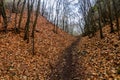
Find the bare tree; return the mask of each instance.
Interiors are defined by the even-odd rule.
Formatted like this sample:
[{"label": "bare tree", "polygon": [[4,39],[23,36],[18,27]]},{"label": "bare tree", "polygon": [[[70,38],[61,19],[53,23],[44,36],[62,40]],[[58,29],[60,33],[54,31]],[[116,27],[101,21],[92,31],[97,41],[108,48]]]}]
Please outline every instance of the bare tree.
[{"label": "bare tree", "polygon": [[28,14],[27,19],[27,21],[25,27],[24,40],[28,40],[26,41],[29,42],[29,35],[30,23],[31,14],[33,9],[34,1],[35,0],[31,0],[31,2],[28,0],[27,6],[28,8],[27,16]]},{"label": "bare tree", "polygon": [[119,26],[119,19],[118,12],[116,4],[116,1],[112,0],[113,5],[114,9],[115,16],[116,22],[117,32],[118,30],[118,36],[120,40]]},{"label": "bare tree", "polygon": [[24,7],[25,9],[26,0],[23,1],[22,9],[20,13],[20,16],[18,24],[18,33],[20,33],[21,23],[23,17]]},{"label": "bare tree", "polygon": [[110,27],[111,29],[110,33],[113,33],[114,31],[113,25],[112,20],[113,22],[112,18],[111,7],[110,0],[105,0],[106,2],[109,14],[108,13],[109,17],[110,22],[109,20],[110,23]]},{"label": "bare tree", "polygon": [[101,22],[101,13],[102,9],[101,8],[101,4],[100,0],[98,0],[98,9],[99,19],[99,23],[98,21],[99,25],[100,33],[100,37],[101,39],[104,38],[103,35]]},{"label": "bare tree", "polygon": [[19,33],[19,31],[17,27],[17,23],[18,15],[19,7],[21,0],[18,0],[16,9],[17,9],[15,13],[15,26],[14,27],[15,33]]},{"label": "bare tree", "polygon": [[12,12],[15,13],[16,12],[16,8],[15,3],[16,3],[15,0],[13,0]]},{"label": "bare tree", "polygon": [[54,30],[53,30],[56,34],[57,32],[59,21],[59,14],[60,4],[60,0],[57,0],[56,5],[56,15],[54,21],[55,25],[54,26]]},{"label": "bare tree", "polygon": [[33,40],[32,44],[33,42],[33,47],[32,52],[34,56],[35,54],[35,40],[34,42],[35,35],[35,29],[37,22],[37,20],[39,16],[40,4],[40,0],[38,0],[38,3],[36,11],[35,19],[33,24],[32,35],[32,40],[33,38],[32,42]]}]

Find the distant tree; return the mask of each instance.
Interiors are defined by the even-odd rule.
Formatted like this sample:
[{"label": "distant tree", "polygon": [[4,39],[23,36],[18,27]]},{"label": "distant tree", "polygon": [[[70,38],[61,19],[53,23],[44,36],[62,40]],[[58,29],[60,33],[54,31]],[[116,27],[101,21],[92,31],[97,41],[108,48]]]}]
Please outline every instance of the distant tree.
[{"label": "distant tree", "polygon": [[92,4],[90,0],[87,0],[87,3],[89,11],[88,10],[87,17],[88,22],[90,29],[89,27],[90,30],[90,34],[92,34],[88,37],[93,37],[95,35],[96,29],[94,18],[94,10],[92,8]]},{"label": "distant tree", "polygon": [[119,26],[119,19],[118,12],[116,4],[116,1],[112,0],[113,5],[114,9],[115,16],[116,22],[117,32],[118,30],[118,36],[120,40]]},{"label": "distant tree", "polygon": [[43,0],[43,2],[41,2],[42,4],[41,3],[42,7],[41,5],[42,10],[41,11],[41,15],[44,16],[47,4],[47,1]]},{"label": "distant tree", "polygon": [[16,4],[15,0],[13,0],[12,12],[15,13],[17,9],[16,10],[15,2]]},{"label": "distant tree", "polygon": [[107,6],[105,0],[100,1],[102,2],[101,10],[101,14],[103,25],[104,27],[106,25],[108,21],[108,17]]},{"label": "distant tree", "polygon": [[64,22],[65,26],[64,25],[65,28],[64,29],[67,33],[69,31],[68,24],[68,16],[66,16],[64,20],[65,20],[65,24]]},{"label": "distant tree", "polygon": [[110,21],[109,20],[110,24],[110,29],[111,27],[110,33],[113,33],[114,31],[113,24],[112,20],[113,22],[112,17],[111,7],[110,0],[105,0],[106,2],[106,3],[108,10],[109,19]]},{"label": "distant tree", "polygon": [[84,22],[84,35],[88,35],[90,37],[94,36],[95,30],[96,32],[95,25],[93,17],[93,10],[90,8],[92,8],[90,0],[78,0],[79,2],[79,12],[78,10],[79,14],[82,14]]},{"label": "distant tree", "polygon": [[70,14],[71,10],[69,6],[70,5],[70,1],[66,0],[62,0],[61,3],[63,4],[61,4],[63,9],[61,14],[62,16],[62,18],[63,30],[67,32],[69,31],[68,28],[68,20],[69,22],[68,18],[69,14]]},{"label": "distant tree", "polygon": [[55,3],[55,2],[54,0],[53,4],[49,4],[49,8],[48,19],[49,21],[53,21],[53,15]]},{"label": "distant tree", "polygon": [[101,13],[102,9],[101,8],[101,4],[100,0],[98,0],[98,9],[99,19],[99,23],[98,21],[99,25],[100,33],[100,37],[101,39],[104,38],[102,30],[101,19],[102,21],[101,17],[102,19],[101,15],[102,11]]},{"label": "distant tree", "polygon": [[57,0],[56,7],[56,13],[54,21],[55,25],[54,26],[54,30],[53,30],[56,34],[57,32],[59,21],[59,17],[60,5],[60,0]]}]

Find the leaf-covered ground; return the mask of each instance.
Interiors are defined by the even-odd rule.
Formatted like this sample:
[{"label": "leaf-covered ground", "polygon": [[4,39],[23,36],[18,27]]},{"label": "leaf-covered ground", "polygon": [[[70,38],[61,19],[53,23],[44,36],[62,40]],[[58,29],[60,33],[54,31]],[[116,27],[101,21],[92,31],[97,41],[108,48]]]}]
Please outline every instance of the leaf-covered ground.
[{"label": "leaf-covered ground", "polygon": [[[0,32],[0,80],[120,80],[120,41],[119,41],[117,36],[117,32],[109,34],[110,28],[109,30],[109,25],[103,28],[104,36],[105,38],[101,40],[99,36],[99,30],[96,34],[95,37],[90,38],[86,37],[74,37],[68,34],[60,29],[58,29],[58,35],[53,32],[54,25],[49,22],[43,17],[39,16],[38,23],[36,28],[35,39],[35,51],[36,55],[32,56],[32,43],[31,38],[29,43],[27,44],[23,39],[24,34],[23,33],[23,29],[22,30],[21,34],[15,34],[12,30],[7,33]],[[9,30],[14,27],[14,17],[15,15],[13,13],[11,21],[9,24],[8,28]],[[27,18],[25,13],[23,20],[21,28],[25,28],[24,27],[25,23]],[[2,25],[0,22],[0,26],[2,27]]]},{"label": "leaf-covered ground", "polygon": [[[58,57],[61,56],[64,49],[71,45],[72,42],[77,38],[73,37],[60,29],[58,29],[58,34],[55,34],[53,31],[54,25],[49,22],[44,18],[40,16],[38,20],[38,23],[36,29],[37,31],[35,35],[35,51],[36,55],[33,56],[32,53],[32,44],[30,39],[30,42],[27,44],[23,39],[23,32],[22,30],[21,34],[15,34],[14,32],[10,31],[7,32],[9,33],[5,33],[1,32],[0,35],[0,80],[48,80],[49,75],[51,72],[51,65],[55,65],[58,60]],[[12,18],[10,23],[9,24],[8,28],[9,30],[14,27],[14,15],[12,15]],[[24,17],[22,21],[22,28],[25,23],[26,19],[26,15],[24,15]],[[0,26],[2,27],[2,25],[0,22]]]},{"label": "leaf-covered ground", "polygon": [[118,39],[118,34],[117,32],[113,33],[110,33],[110,28],[108,24],[107,26],[103,28],[104,37],[105,37],[104,39],[100,39],[99,32],[99,30],[94,37],[90,38],[88,36],[84,37],[80,37],[75,41],[67,48],[65,50],[63,53],[63,55],[59,58],[59,62],[56,63],[58,64],[53,67],[53,71],[51,75],[50,76],[49,80],[120,80],[120,42]]},{"label": "leaf-covered ground", "polygon": [[[99,30],[96,34],[95,37],[91,38],[88,38],[88,35],[87,37],[83,37],[79,43],[78,47],[79,51],[78,49],[78,55],[80,55],[79,58],[78,63],[84,67],[83,71],[84,69],[83,75],[82,75],[84,80],[120,80],[120,40],[118,40],[118,34],[117,32],[113,33],[110,33],[110,28],[108,24],[107,26],[103,28],[104,37],[105,38],[101,40],[99,34]],[[79,71],[80,73],[80,70]]]}]

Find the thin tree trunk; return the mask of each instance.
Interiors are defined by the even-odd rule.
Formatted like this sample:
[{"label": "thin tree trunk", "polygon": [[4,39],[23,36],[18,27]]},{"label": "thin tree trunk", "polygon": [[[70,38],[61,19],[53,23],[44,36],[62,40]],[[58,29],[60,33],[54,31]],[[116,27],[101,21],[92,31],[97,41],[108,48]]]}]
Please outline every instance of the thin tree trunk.
[{"label": "thin tree trunk", "polygon": [[21,1],[22,0],[19,0],[17,3],[17,9],[15,13],[15,33],[19,33],[19,31],[17,27],[17,21],[18,13],[19,9],[18,11],[19,8],[18,8]]},{"label": "thin tree trunk", "polygon": [[15,1],[16,0],[13,0],[12,12],[15,13],[16,13]]},{"label": "thin tree trunk", "polygon": [[113,33],[114,31],[112,20],[112,16],[111,9],[110,1],[109,0],[105,0],[107,1],[107,5],[109,13],[110,25],[111,30],[110,33]]},{"label": "thin tree trunk", "polygon": [[38,6],[37,7],[35,20],[33,24],[32,35],[33,40],[32,44],[33,42],[33,47],[32,52],[34,56],[35,54],[35,40],[34,42],[35,35],[35,31],[34,33],[37,22],[39,14],[40,6],[40,0],[38,0]]},{"label": "thin tree trunk", "polygon": [[100,37],[101,39],[104,38],[102,30],[101,21],[101,9],[102,11],[101,6],[100,0],[98,3],[99,7],[98,8],[99,20],[99,25],[100,33]]},{"label": "thin tree trunk", "polygon": [[22,8],[20,15],[18,26],[18,31],[19,29],[18,33],[20,33],[20,29],[23,16],[24,8],[25,8],[26,0],[24,0]]},{"label": "thin tree trunk", "polygon": [[30,5],[30,1],[28,0],[28,5],[27,3],[28,9],[28,14],[27,12],[28,16],[27,21],[25,27],[25,28],[24,40],[27,40],[27,44],[29,41],[29,34],[30,22],[31,14],[33,9],[34,1],[34,0],[33,1],[31,0],[31,4]]},{"label": "thin tree trunk", "polygon": [[115,4],[117,3],[113,0],[112,0],[114,9],[116,21],[116,26],[117,28],[119,40],[120,39],[119,26],[119,18],[118,20],[119,16],[118,18],[117,8]]}]

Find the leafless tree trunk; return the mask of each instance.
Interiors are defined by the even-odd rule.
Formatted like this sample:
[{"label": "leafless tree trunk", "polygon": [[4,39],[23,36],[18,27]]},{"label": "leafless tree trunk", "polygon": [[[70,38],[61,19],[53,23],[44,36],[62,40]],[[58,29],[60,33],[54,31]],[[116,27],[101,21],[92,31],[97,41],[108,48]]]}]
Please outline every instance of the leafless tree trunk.
[{"label": "leafless tree trunk", "polygon": [[27,44],[29,41],[29,35],[30,23],[31,14],[33,9],[34,1],[35,0],[31,0],[31,2],[28,0],[27,6],[28,8],[27,16],[28,14],[27,21],[25,27],[25,28],[24,40],[27,40]]},{"label": "leafless tree trunk", "polygon": [[98,9],[99,19],[99,23],[98,21],[99,25],[100,33],[100,37],[101,39],[104,38],[103,35],[101,22],[101,5],[100,0],[98,2],[99,7],[98,5]]},{"label": "leafless tree trunk", "polygon": [[21,1],[22,0],[19,0],[17,3],[17,8],[15,9],[17,9],[15,13],[15,26],[14,27],[15,33],[19,33],[20,30],[18,29],[17,24],[18,13],[19,9],[19,5]]},{"label": "leafless tree trunk", "polygon": [[16,10],[16,4],[15,6],[16,1],[14,0],[13,1],[12,12],[12,13],[16,13],[17,8]]},{"label": "leafless tree trunk", "polygon": [[119,26],[119,17],[118,16],[116,3],[114,0],[112,0],[114,9],[115,16],[116,22],[117,32],[118,30],[118,36],[120,40]]},{"label": "leafless tree trunk", "polygon": [[32,52],[34,56],[35,54],[35,40],[34,42],[35,34],[35,29],[37,22],[37,20],[39,16],[40,4],[40,0],[38,0],[37,10],[36,11],[35,20],[33,24],[32,35],[32,40],[33,38],[32,42],[33,40],[32,44],[33,42],[33,47]]},{"label": "leafless tree trunk", "polygon": [[23,16],[24,8],[25,8],[26,0],[24,0],[22,7],[22,9],[20,13],[20,16],[18,24],[18,33],[20,33],[20,29]]},{"label": "leafless tree trunk", "polygon": [[112,17],[111,8],[110,1],[108,0],[106,0],[106,3],[108,8],[109,14],[108,13],[110,21],[108,22],[110,22],[110,26],[111,30],[110,33],[113,33],[114,31],[113,25],[112,20],[113,22]]}]

